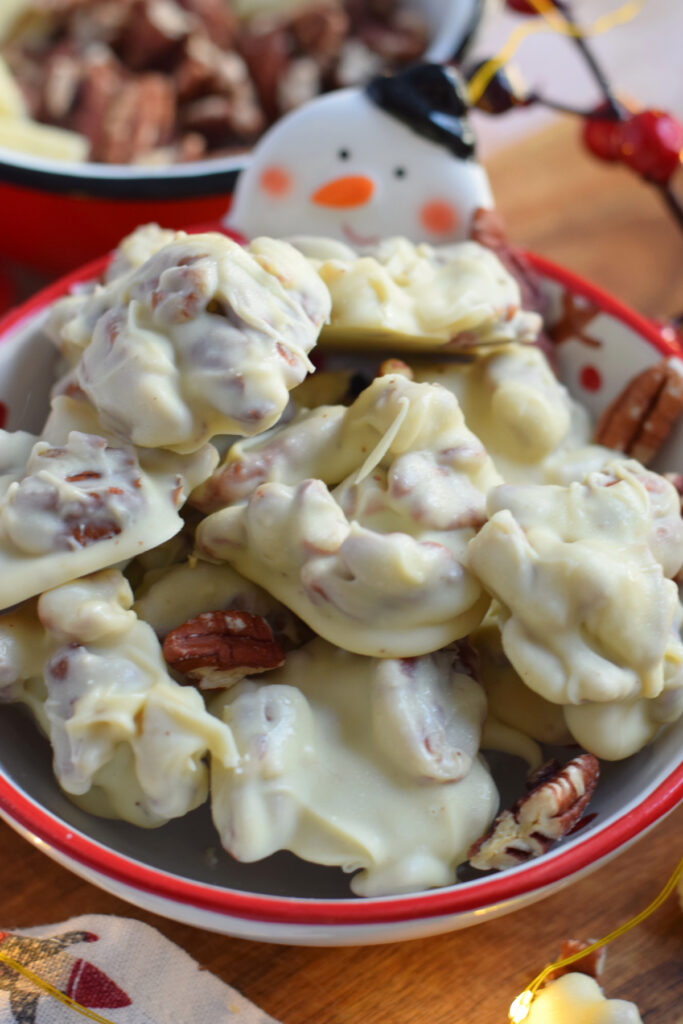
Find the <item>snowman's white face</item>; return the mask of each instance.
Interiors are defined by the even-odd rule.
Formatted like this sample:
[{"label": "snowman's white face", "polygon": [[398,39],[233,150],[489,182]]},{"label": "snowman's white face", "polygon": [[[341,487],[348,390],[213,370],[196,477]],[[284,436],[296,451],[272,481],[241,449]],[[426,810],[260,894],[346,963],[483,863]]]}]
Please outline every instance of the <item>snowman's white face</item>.
[{"label": "snowman's white face", "polygon": [[250,164],[240,177],[228,223],[250,237],[262,234],[280,237],[296,234],[314,234],[337,238],[353,245],[369,245],[386,236],[402,235],[412,240],[440,243],[468,238],[472,214],[476,208],[494,206],[486,173],[476,161],[458,159],[445,148],[422,137],[374,105],[361,90],[346,89],[319,98],[280,121],[255,148]]}]

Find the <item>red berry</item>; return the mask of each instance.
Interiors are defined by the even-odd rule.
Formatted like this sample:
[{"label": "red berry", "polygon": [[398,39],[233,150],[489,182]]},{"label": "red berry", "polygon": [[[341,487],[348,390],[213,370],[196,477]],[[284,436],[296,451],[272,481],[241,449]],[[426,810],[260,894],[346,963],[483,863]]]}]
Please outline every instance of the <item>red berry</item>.
[{"label": "red berry", "polygon": [[[583,140],[587,148],[598,158],[607,161],[618,161],[621,157],[622,135],[622,122],[613,118],[592,116],[585,119],[583,126]],[[601,108],[596,113],[600,112],[605,108]]]},{"label": "red berry", "polygon": [[681,162],[683,147],[683,125],[675,118],[666,112],[655,110],[647,110],[630,116],[621,126],[621,159],[644,178],[660,183],[667,183]]},{"label": "red berry", "polygon": [[506,0],[506,6],[515,12],[527,15],[538,15],[539,11],[527,0]]}]

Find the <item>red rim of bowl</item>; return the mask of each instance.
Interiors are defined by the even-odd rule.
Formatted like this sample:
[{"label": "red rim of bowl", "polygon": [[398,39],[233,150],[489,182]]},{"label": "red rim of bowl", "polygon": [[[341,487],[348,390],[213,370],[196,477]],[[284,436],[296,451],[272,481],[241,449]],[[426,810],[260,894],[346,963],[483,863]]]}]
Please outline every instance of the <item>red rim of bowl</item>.
[{"label": "red rim of bowl", "polygon": [[[230,889],[191,880],[149,866],[102,845],[45,810],[0,773],[0,806],[9,819],[57,852],[99,875],[162,899],[230,917],[296,926],[358,926],[415,920],[466,913],[528,895],[574,875],[611,854],[649,828],[672,810],[683,797],[683,761],[658,785],[623,815],[581,841],[521,867],[461,885],[408,896],[333,900],[269,896]],[[531,265],[541,274],[590,301],[625,324],[665,356],[682,354],[680,348],[664,339],[657,326],[610,295],[571,272],[535,254],[527,254]],[[107,256],[93,261],[54,283],[0,319],[0,344],[8,332],[67,292],[73,285],[100,277],[111,257]]]}]

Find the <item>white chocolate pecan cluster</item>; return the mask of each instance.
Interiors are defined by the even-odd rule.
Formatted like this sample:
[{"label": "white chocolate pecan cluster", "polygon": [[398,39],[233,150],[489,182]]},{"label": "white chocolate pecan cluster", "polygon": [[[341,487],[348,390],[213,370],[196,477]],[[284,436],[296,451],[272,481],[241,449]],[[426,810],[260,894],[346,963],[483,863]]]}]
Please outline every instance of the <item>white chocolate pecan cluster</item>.
[{"label": "white chocolate pecan cluster", "polygon": [[156,250],[141,264],[119,274],[90,294],[73,296],[55,308],[53,336],[62,354],[74,364],[68,379],[86,395],[105,425],[138,446],[168,448],[180,452],[192,452],[216,434],[253,435],[275,424],[286,406],[289,392],[312,368],[308,355],[331,308],[328,292],[305,259],[287,243],[265,238],[253,241],[248,249],[215,232],[188,236],[180,232],[169,242],[163,233],[149,245]]},{"label": "white chocolate pecan cluster", "polygon": [[198,691],[180,685],[169,676],[155,632],[130,610],[134,595],[119,570],[109,569],[47,591],[34,606],[0,616],[0,675],[3,691],[10,687],[12,699],[24,700],[36,713],[54,748],[54,771],[61,787],[87,809],[149,827],[183,815],[204,801],[208,791],[207,752],[225,764],[235,764],[236,754],[232,733],[207,711]]},{"label": "white chocolate pecan cluster", "polygon": [[330,291],[333,306],[329,324],[323,331],[320,344],[348,347],[427,351],[470,349],[479,345],[513,341],[534,342],[542,323],[538,314],[521,309],[520,286],[492,251],[474,241],[436,247],[423,243],[417,245],[404,238],[391,238],[357,252],[343,242],[298,236],[291,241],[310,259]]},{"label": "white chocolate pecan cluster", "polygon": [[[616,760],[634,753],[683,713],[683,614],[674,580],[683,566],[683,525],[676,486],[623,453],[592,442],[589,418],[557,380],[543,352],[532,344],[538,318],[519,309],[519,290],[493,255],[470,245],[440,250],[392,239],[362,257],[327,239],[299,241],[298,247],[264,238],[244,248],[218,234],[186,235],[148,226],[124,241],[102,282],[56,303],[47,325],[65,365],[42,434],[0,433],[0,608],[23,602],[0,616],[0,700],[27,704],[52,743],[57,781],[84,809],[151,827],[183,814],[207,799],[224,848],[238,860],[253,861],[285,848],[310,861],[355,872],[350,886],[359,895],[385,895],[452,883],[463,860],[480,870],[503,869],[543,853],[580,821],[599,779],[598,757]],[[322,327],[327,341],[378,346],[379,371],[359,390],[346,361],[313,376],[309,354]],[[520,755],[534,771],[527,793],[498,815],[497,787],[481,748]],[[439,355],[450,345],[462,349],[450,363],[385,359],[384,344]],[[586,750],[545,767],[546,750],[579,742]]]},{"label": "white chocolate pecan cluster", "polygon": [[370,896],[453,883],[455,867],[465,858],[468,841],[480,832],[495,811],[498,796],[491,775],[477,754],[485,708],[484,694],[477,682],[455,670],[450,652],[403,660],[366,658],[317,639],[290,654],[285,665],[259,683],[247,679],[217,698],[211,709],[231,728],[242,762],[241,772],[215,764],[212,776],[212,815],[226,848],[241,860],[254,861],[285,847],[307,859],[356,871],[350,886],[359,895]]},{"label": "white chocolate pecan cluster", "polygon": [[490,600],[464,565],[467,544],[484,520],[485,494],[499,477],[480,442],[467,428],[455,397],[437,385],[414,383],[401,376],[388,375],[375,380],[348,409],[339,407],[305,413],[260,441],[234,446],[213,480],[204,489],[210,499],[237,489],[243,500],[209,516],[197,529],[198,548],[204,556],[229,562],[241,573],[266,588],[301,617],[317,634],[347,650],[375,657],[401,657],[429,653],[468,633],[481,619]]},{"label": "white chocolate pecan cluster", "polygon": [[469,546],[468,566],[498,600],[503,653],[524,684],[547,701],[563,706],[565,723],[576,740],[601,757],[616,760],[640,749],[664,722],[677,719],[683,709],[683,646],[680,639],[681,608],[674,578],[683,563],[683,530],[678,492],[667,480],[634,462],[612,460],[603,469],[567,486],[506,484],[493,489],[488,496],[489,520]]}]

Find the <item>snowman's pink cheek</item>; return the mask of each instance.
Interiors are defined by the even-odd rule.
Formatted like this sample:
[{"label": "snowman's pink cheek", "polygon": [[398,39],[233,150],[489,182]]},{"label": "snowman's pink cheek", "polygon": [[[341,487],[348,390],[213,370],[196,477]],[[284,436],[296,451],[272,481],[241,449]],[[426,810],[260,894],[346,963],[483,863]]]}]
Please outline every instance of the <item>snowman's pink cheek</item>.
[{"label": "snowman's pink cheek", "polygon": [[285,168],[278,165],[270,165],[263,169],[259,178],[259,184],[262,190],[273,198],[284,198],[288,196],[292,189],[293,183],[291,175]]},{"label": "snowman's pink cheek", "polygon": [[460,219],[458,212],[454,206],[445,200],[432,200],[421,207],[418,215],[421,226],[431,233],[439,235],[449,235],[457,229]]}]

